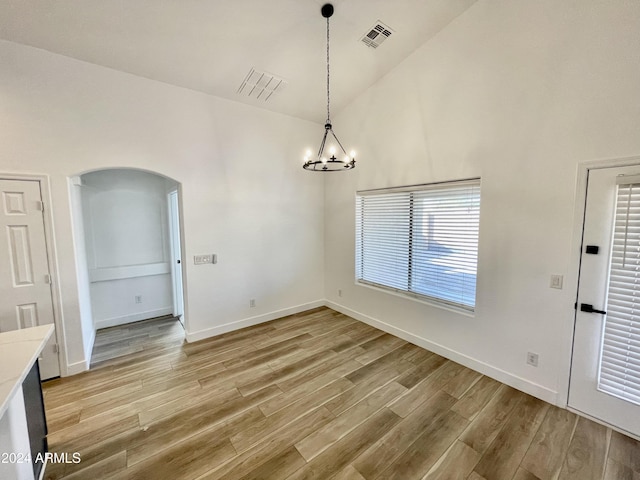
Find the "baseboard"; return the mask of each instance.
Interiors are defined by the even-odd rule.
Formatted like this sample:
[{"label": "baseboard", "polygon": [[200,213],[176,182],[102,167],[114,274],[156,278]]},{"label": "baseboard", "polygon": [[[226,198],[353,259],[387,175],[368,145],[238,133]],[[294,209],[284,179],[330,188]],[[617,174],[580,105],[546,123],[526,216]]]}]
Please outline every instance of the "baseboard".
[{"label": "baseboard", "polygon": [[124,324],[130,323],[161,316],[173,314],[173,307],[167,307],[159,309],[151,310],[137,313],[123,316],[110,318],[96,321],[95,326],[96,329],[101,329]]},{"label": "baseboard", "polygon": [[95,343],[96,333],[95,328],[92,333],[91,337],[87,345],[84,345],[85,349],[85,359],[79,362],[76,362],[72,364],[67,364],[65,369],[61,372],[61,376],[63,377],[75,375],[89,370],[92,356],[92,351]]},{"label": "baseboard", "polygon": [[194,332],[186,331],[186,338],[187,342],[194,342],[232,331],[252,326],[283,317],[326,305],[326,300],[319,300],[280,310],[228,323],[218,326]]},{"label": "baseboard", "polygon": [[70,376],[78,374],[86,371],[90,369],[89,368],[88,364],[90,361],[90,359],[88,363],[86,360],[81,360],[83,361],[73,363],[67,365],[67,369],[66,376]]},{"label": "baseboard", "polygon": [[336,303],[326,300],[326,306],[351,317],[433,352],[519,390],[557,406],[558,393],[554,391],[468,356],[433,342],[379,320]]}]

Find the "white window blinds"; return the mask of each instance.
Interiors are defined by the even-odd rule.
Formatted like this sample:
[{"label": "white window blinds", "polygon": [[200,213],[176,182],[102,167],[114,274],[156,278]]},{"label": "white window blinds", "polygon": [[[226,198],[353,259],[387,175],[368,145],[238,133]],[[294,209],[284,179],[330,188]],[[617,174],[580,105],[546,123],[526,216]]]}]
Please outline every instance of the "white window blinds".
[{"label": "white window blinds", "polygon": [[467,310],[473,311],[475,303],[480,201],[480,180],[467,181],[376,191],[357,192],[356,201],[356,277],[359,282],[390,289]]},{"label": "white window blinds", "polygon": [[599,390],[640,405],[640,321],[638,316],[640,312],[640,179],[636,178],[639,183],[628,183],[630,178],[620,177],[617,195],[614,230],[610,267],[608,295],[598,386]]}]

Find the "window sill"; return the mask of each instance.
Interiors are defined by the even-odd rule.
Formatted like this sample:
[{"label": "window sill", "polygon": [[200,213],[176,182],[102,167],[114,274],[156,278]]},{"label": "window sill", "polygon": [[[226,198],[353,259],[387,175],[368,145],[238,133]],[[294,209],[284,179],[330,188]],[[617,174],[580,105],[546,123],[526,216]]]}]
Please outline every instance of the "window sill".
[{"label": "window sill", "polygon": [[475,311],[469,310],[445,303],[441,303],[437,301],[428,299],[428,298],[420,295],[385,287],[362,281],[356,279],[355,284],[357,285],[405,299],[410,300],[430,306],[475,319]]}]

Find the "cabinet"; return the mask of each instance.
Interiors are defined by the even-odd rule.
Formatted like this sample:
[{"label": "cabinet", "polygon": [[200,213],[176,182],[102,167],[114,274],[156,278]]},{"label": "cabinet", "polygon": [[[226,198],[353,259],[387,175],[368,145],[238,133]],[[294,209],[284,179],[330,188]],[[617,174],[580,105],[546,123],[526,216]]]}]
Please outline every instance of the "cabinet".
[{"label": "cabinet", "polygon": [[36,360],[23,382],[22,386],[29,439],[31,457],[33,462],[34,478],[39,478],[43,465],[44,455],[47,451],[47,430],[45,413],[38,362]]}]

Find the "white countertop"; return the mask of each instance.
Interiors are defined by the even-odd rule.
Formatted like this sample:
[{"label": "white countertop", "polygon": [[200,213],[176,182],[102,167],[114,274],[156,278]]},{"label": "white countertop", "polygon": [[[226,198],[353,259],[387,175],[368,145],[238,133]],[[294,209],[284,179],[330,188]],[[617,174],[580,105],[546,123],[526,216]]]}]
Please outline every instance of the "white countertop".
[{"label": "white countertop", "polygon": [[0,333],[0,418],[4,414],[8,407],[9,402],[23,382],[54,330],[53,325],[44,325],[36,327]]}]

